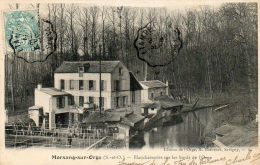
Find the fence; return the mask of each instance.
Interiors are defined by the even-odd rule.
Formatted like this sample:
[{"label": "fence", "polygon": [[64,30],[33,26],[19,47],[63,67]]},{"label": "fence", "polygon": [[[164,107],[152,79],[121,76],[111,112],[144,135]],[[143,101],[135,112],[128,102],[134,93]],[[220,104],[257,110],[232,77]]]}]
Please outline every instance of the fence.
[{"label": "fence", "polygon": [[[83,148],[87,149],[104,148],[116,148],[121,147],[119,146],[115,146],[113,141],[118,141],[103,129],[92,129],[90,128],[84,129],[81,127],[76,126],[68,127],[63,126],[59,128],[51,130],[42,129],[38,127],[34,126],[10,125],[6,125],[5,130],[5,141],[6,147],[20,148],[35,147],[46,147],[69,148]],[[120,144],[124,147],[126,146]]]}]

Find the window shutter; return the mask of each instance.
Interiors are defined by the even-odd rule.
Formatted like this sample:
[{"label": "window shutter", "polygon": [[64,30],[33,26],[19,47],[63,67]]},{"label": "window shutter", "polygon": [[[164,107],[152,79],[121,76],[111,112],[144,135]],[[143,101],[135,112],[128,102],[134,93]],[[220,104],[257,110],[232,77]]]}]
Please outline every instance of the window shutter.
[{"label": "window shutter", "polygon": [[75,80],[74,82],[74,86],[75,90],[79,90],[79,80]]},{"label": "window shutter", "polygon": [[119,90],[123,90],[123,80],[119,80]]},{"label": "window shutter", "polygon": [[96,80],[93,80],[93,87],[95,91],[96,89]]},{"label": "window shutter", "polygon": [[59,107],[59,97],[56,97],[56,107]]},{"label": "window shutter", "polygon": [[107,84],[106,80],[103,80],[103,86],[105,92],[107,89]]},{"label": "window shutter", "polygon": [[75,96],[74,99],[75,97],[75,105],[79,105],[79,96]]},{"label": "window shutter", "polygon": [[65,80],[65,90],[69,90],[70,88],[70,80]]},{"label": "window shutter", "polygon": [[99,98],[98,97],[94,97],[94,102],[98,107],[99,105],[99,101],[98,100]]},{"label": "window shutter", "polygon": [[75,80],[73,80],[71,81],[73,89],[71,90],[76,90],[75,84]]},{"label": "window shutter", "polygon": [[68,80],[68,90],[73,90],[71,89],[70,88],[71,84],[71,82],[73,86],[73,81]]},{"label": "window shutter", "polygon": [[126,86],[126,80],[121,80],[120,83],[120,89],[122,90],[126,90],[127,89]]},{"label": "window shutter", "polygon": [[114,97],[114,107],[116,107],[116,97]]},{"label": "window shutter", "polygon": [[88,80],[84,80],[83,84],[84,82],[84,90],[89,90],[89,81]]},{"label": "window shutter", "polygon": [[84,99],[86,104],[87,103],[89,102],[89,97],[85,97]]},{"label": "window shutter", "polygon": [[119,106],[120,108],[123,104],[123,97],[119,97]]},{"label": "window shutter", "polygon": [[126,106],[128,106],[128,96],[126,96]]},{"label": "window shutter", "polygon": [[62,96],[62,108],[66,107],[65,106],[65,98],[66,97]]}]

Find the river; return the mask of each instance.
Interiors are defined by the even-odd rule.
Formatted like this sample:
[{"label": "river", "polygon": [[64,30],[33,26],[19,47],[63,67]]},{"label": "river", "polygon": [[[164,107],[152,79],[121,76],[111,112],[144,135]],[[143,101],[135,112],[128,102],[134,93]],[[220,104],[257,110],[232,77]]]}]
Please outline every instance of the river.
[{"label": "river", "polygon": [[191,112],[185,115],[182,115],[183,120],[184,121],[178,124],[165,126],[156,127],[156,128],[146,132],[141,132],[142,136],[140,136],[144,139],[139,139],[140,143],[143,142],[142,145],[130,144],[131,149],[132,148],[151,148],[178,147],[196,147],[203,146],[200,135],[204,135],[203,134],[212,121],[212,111],[209,109],[205,109],[195,112],[195,113],[197,117],[196,118],[192,112]]}]

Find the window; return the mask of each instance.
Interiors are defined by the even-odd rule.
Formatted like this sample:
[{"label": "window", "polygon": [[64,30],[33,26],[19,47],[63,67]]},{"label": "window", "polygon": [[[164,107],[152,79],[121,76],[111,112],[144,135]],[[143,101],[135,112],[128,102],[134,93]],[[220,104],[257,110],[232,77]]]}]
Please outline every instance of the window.
[{"label": "window", "polygon": [[94,81],[93,80],[89,80],[89,90],[94,90]]},{"label": "window", "polygon": [[163,94],[163,92],[160,92],[161,97]]},{"label": "window", "polygon": [[74,80],[70,80],[70,89],[73,90],[74,88]]},{"label": "window", "polygon": [[135,103],[135,91],[133,91],[132,94],[132,103]]},{"label": "window", "polygon": [[61,79],[60,82],[60,89],[63,90],[64,90],[65,86],[65,83],[63,79]]},{"label": "window", "polygon": [[115,107],[119,107],[119,97],[115,97]]},{"label": "window", "polygon": [[79,80],[79,90],[83,90],[84,86],[83,85],[83,80]]},{"label": "window", "polygon": [[120,91],[120,80],[115,80],[114,83],[115,83],[114,86],[114,90],[116,91]]},{"label": "window", "polygon": [[119,71],[119,75],[120,75],[124,74],[122,72],[122,68],[120,66]]},{"label": "window", "polygon": [[84,70],[84,66],[80,66],[78,67],[79,77],[83,77]]},{"label": "window", "polygon": [[151,93],[151,99],[155,98],[154,97],[154,93]]},{"label": "window", "polygon": [[127,96],[123,96],[123,106],[125,107],[127,104]]},{"label": "window", "polygon": [[65,97],[64,96],[60,96],[58,97],[57,98],[57,108],[64,108],[65,106]]},{"label": "window", "polygon": [[94,97],[89,97],[89,103],[94,103]]},{"label": "window", "polygon": [[79,96],[79,106],[83,106],[84,104],[84,97],[83,96]]},{"label": "window", "polygon": [[84,66],[80,66],[79,68],[79,72],[84,72]]},{"label": "window", "polygon": [[109,134],[118,133],[119,133],[119,131],[118,127],[108,127]]},{"label": "window", "polygon": [[104,91],[104,85],[105,81],[103,80],[101,80],[101,85],[100,83],[101,87],[101,91]]},{"label": "window", "polygon": [[69,96],[68,99],[68,105],[74,105],[74,96]]}]

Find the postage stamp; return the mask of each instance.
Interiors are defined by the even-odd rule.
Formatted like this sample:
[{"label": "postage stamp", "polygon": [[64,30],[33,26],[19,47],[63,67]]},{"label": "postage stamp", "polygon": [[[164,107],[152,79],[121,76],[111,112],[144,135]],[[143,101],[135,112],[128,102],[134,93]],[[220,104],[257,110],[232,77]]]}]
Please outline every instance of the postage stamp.
[{"label": "postage stamp", "polygon": [[185,0],[181,1],[157,0],[125,1],[105,0],[86,1],[78,0],[71,1],[65,0],[46,0],[42,2],[3,0],[0,3],[0,33],[0,77],[0,165],[28,165],[41,164],[114,165],[217,165],[260,164],[259,129],[259,82],[258,59],[259,49],[258,30],[259,4],[255,2],[235,2],[236,0],[221,0],[222,2],[208,0],[200,1]]},{"label": "postage stamp", "polygon": [[26,10],[24,11],[13,11],[4,13],[5,21],[5,41],[10,51],[10,48],[14,53],[23,52],[30,52],[40,50],[40,35],[38,14],[37,10]]}]

